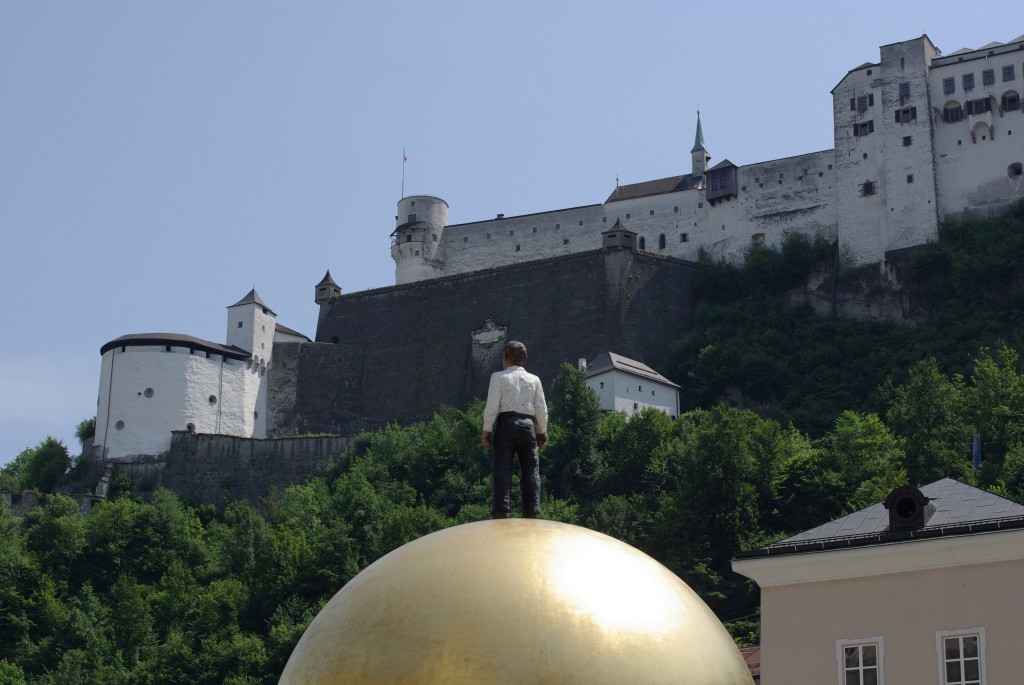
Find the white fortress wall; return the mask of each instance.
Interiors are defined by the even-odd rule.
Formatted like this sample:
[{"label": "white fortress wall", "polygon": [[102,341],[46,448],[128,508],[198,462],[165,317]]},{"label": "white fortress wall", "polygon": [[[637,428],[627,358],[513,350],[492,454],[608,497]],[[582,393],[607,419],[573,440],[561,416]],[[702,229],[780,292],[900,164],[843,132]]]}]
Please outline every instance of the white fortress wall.
[{"label": "white fortress wall", "polygon": [[[1012,165],[1024,163],[1024,113],[1019,104],[1024,88],[1024,43],[1013,43],[958,55],[954,54],[934,60],[929,78],[935,124],[935,161],[941,218],[957,219],[967,214],[991,215],[1022,196],[1022,177]],[[969,104],[989,98],[988,110],[971,115],[968,111]],[[973,88],[965,88],[964,76],[973,76]],[[944,121],[944,109],[960,111],[947,117],[951,121]],[[991,83],[985,84],[985,72],[991,72]]]},{"label": "white fortress wall", "polygon": [[440,252],[445,275],[453,274],[601,248],[601,232],[612,226],[604,222],[601,204],[580,207],[449,226],[445,228]]}]

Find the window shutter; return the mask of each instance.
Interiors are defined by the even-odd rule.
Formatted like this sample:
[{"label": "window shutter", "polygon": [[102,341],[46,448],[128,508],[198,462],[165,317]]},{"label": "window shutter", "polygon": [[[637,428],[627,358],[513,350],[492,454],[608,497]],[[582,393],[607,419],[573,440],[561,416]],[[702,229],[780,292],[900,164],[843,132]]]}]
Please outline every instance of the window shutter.
[{"label": "window shutter", "polygon": [[869,120],[868,131],[869,133],[874,131],[873,120],[871,120],[870,122]]},{"label": "window shutter", "polygon": [[858,126],[854,124],[853,129],[853,133],[854,137],[860,136],[859,135],[858,130]]},{"label": "window shutter", "polygon": [[851,98],[850,101],[850,110],[853,111],[856,109],[856,98]]},{"label": "window shutter", "polygon": [[897,123],[901,123],[902,116],[902,111],[898,109],[895,113],[895,122]]},{"label": "window shutter", "polygon": [[869,94],[868,98],[868,102],[869,106],[873,106],[874,104],[873,98],[873,94]]},{"label": "window shutter", "polygon": [[917,120],[916,119],[916,107],[912,107],[910,108],[911,114],[911,119]]}]

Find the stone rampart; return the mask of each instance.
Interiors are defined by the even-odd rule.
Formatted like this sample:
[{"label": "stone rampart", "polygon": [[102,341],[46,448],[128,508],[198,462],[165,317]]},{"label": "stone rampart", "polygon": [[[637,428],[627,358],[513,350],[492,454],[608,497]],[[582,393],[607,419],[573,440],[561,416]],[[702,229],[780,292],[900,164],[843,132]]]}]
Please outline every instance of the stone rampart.
[{"label": "stone rampart", "polygon": [[[275,399],[272,433],[280,435],[299,430],[315,432],[332,430],[339,419],[351,415],[400,420],[426,418],[442,404],[460,407],[485,394],[490,373],[501,367],[483,368],[479,348],[481,337],[493,334],[524,341],[531,355],[527,367],[549,385],[562,363],[611,351],[644,361],[656,369],[663,365],[668,345],[689,329],[694,311],[691,283],[697,267],[692,263],[641,251],[597,250],[346,295],[322,305],[315,344],[302,344],[282,355],[275,349],[275,367],[270,390]],[[293,386],[295,391],[278,393],[276,388]]]},{"label": "stone rampart", "polygon": [[181,431],[172,434],[170,451],[160,455],[127,457],[107,462],[117,471],[129,475],[134,487],[146,493],[162,487],[193,501],[221,506],[232,500],[246,500],[254,503],[266,495],[270,484],[282,489],[289,485],[302,482],[321,473],[330,460],[336,457],[350,445],[353,438],[349,436],[325,436],[264,440],[218,435],[188,433]]}]

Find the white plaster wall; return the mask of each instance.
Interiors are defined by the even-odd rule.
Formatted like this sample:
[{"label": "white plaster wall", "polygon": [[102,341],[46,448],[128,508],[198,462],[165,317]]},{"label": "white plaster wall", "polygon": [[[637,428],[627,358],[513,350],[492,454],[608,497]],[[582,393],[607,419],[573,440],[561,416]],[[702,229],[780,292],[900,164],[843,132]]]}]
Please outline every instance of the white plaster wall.
[{"label": "white plaster wall", "polygon": [[836,639],[883,636],[885,653],[883,665],[885,683],[899,685],[935,685],[944,681],[939,678],[935,631],[985,627],[987,683],[1020,683],[1019,646],[1024,609],[1024,594],[1015,591],[1024,572],[1024,561],[998,563],[965,565],[941,569],[890,574],[856,579],[768,587],[761,590],[762,642],[761,685],[790,685],[798,683],[839,683],[836,655]]},{"label": "white plaster wall", "polygon": [[[929,78],[936,120],[935,143],[935,160],[938,178],[939,208],[942,217],[957,218],[973,213],[988,216],[1023,196],[1021,177],[1009,177],[1007,167],[1015,162],[1024,163],[1024,114],[1020,111],[999,112],[1002,95],[1008,91],[1024,92],[1024,51],[1018,49],[1020,44],[1008,46],[978,51],[965,55],[945,57],[935,60]],[[986,96],[994,96],[993,111],[981,116],[967,116],[965,102]],[[957,101],[965,111],[963,121],[946,124],[940,114],[946,102]],[[966,73],[974,73],[975,88],[965,93],[961,77]],[[1002,68],[1005,64],[1014,66],[1014,81],[1002,82]],[[990,86],[983,85],[982,72],[987,69],[994,69],[996,82]],[[955,78],[956,91],[948,96],[942,91],[945,78]],[[976,134],[972,141],[972,129]]]},{"label": "white plaster wall", "polygon": [[640,378],[615,369],[587,378],[587,384],[598,394],[601,409],[607,411],[621,411],[630,416],[649,407],[673,417],[678,416],[678,393],[675,387],[659,382]]},{"label": "white plaster wall", "polygon": [[[224,360],[221,356],[199,352],[191,354],[188,348],[172,346],[170,353],[161,346],[127,346],[122,353],[120,347],[104,353],[101,371],[96,444],[105,447],[105,457],[114,458],[137,454],[156,454],[170,447],[170,430],[184,430],[191,422],[197,432],[259,437],[265,433],[265,374],[258,368],[238,360]],[[146,389],[153,389],[152,397],[146,397]],[[124,421],[123,429],[116,429],[118,421]],[[210,396],[216,397],[216,403],[210,403]]]},{"label": "white plaster wall", "polygon": [[235,346],[252,353],[259,364],[266,365],[270,361],[275,333],[276,317],[267,309],[255,304],[228,307],[227,313],[227,331],[226,340],[228,346]]}]

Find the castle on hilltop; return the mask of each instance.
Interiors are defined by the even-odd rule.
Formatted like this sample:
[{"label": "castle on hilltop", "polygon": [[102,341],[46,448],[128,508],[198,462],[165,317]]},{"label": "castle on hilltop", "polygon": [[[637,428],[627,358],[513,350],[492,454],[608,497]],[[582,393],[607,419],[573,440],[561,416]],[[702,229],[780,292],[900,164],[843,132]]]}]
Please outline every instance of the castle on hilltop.
[{"label": "castle on hilltop", "polygon": [[[238,481],[240,472],[252,476],[248,492],[258,493],[276,466],[291,465],[290,479],[301,477],[310,449],[259,438],[315,434],[348,435],[383,421],[423,419],[445,404],[460,407],[485,394],[490,373],[499,367],[503,342],[520,338],[530,347],[530,368],[549,384],[562,365],[608,353],[658,371],[666,370],[669,345],[691,329],[698,304],[693,286],[699,253],[736,262],[753,246],[778,244],[790,232],[836,241],[857,265],[891,266],[906,257],[905,250],[935,239],[940,220],[974,215],[991,216],[1023,196],[1024,118],[1020,103],[1024,79],[1024,37],[942,56],[926,36],[881,47],[881,60],[851,69],[832,91],[835,149],[738,167],[725,159],[713,166],[698,114],[688,174],[617,187],[599,204],[448,226],[448,203],[424,194],[401,198],[391,248],[396,267],[396,286],[345,294],[328,273],[313,288],[319,315],[315,342],[276,323],[276,316],[254,291],[229,308],[226,345],[168,333],[121,336],[104,345],[95,443],[98,460],[158,455],[143,464],[147,478],[206,499],[196,488]],[[652,403],[645,385],[643,397],[626,398],[629,406]],[[668,378],[664,396],[686,379]],[[220,440],[216,459],[207,442]],[[338,446],[324,442],[316,448],[325,452]]]},{"label": "castle on hilltop", "polygon": [[971,215],[990,216],[1022,196],[1022,163],[1024,159],[1024,117],[1020,105],[1024,76],[1024,37],[943,56],[927,36],[880,47],[880,62],[863,64],[847,73],[832,91],[835,148],[737,167],[727,159],[713,165],[698,116],[689,174],[616,187],[603,203],[447,226],[448,204],[440,198],[421,195],[404,198],[398,203],[397,226],[392,235],[391,253],[396,265],[396,285],[600,248],[603,233],[618,221],[635,233],[638,249],[694,261],[702,249],[712,258],[738,262],[752,245],[778,245],[785,233],[800,233],[838,241],[857,265],[886,263],[886,253],[936,240],[939,221]]}]

